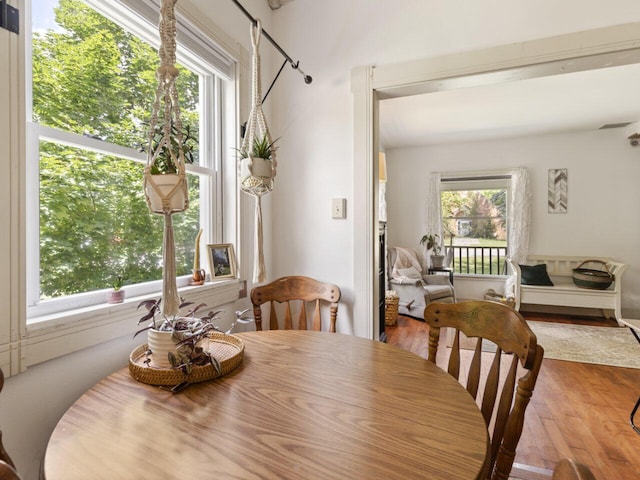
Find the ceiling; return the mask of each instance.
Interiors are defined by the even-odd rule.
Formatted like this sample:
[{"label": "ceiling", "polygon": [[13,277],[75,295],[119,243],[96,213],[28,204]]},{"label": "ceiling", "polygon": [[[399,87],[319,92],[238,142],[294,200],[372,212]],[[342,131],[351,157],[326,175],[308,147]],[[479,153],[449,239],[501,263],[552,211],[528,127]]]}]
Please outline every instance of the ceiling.
[{"label": "ceiling", "polygon": [[[533,66],[533,72],[507,72],[484,80],[467,82],[454,80],[456,86],[442,88],[444,82],[439,82],[436,88],[428,93],[409,92],[396,94],[380,102],[380,138],[383,149],[430,145],[457,142],[477,141],[565,132],[594,131],[607,126],[640,122],[640,52],[631,51],[618,54],[589,57]],[[267,0],[270,7],[275,10],[295,0]],[[631,127],[619,126],[626,134]]]},{"label": "ceiling", "polygon": [[383,149],[446,143],[473,141],[558,132],[594,131],[606,124],[640,121],[640,63],[512,81],[467,87],[381,100],[380,105],[380,137]]}]

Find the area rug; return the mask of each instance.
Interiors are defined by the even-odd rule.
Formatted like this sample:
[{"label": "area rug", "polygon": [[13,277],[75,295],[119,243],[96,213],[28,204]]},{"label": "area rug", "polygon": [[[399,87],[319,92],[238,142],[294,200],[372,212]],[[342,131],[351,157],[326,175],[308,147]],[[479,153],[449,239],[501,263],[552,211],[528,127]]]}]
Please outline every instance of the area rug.
[{"label": "area rug", "polygon": [[628,328],[589,326],[549,322],[527,321],[531,328],[537,336],[538,344],[545,348],[545,358],[595,364],[633,368],[640,368],[640,345]]}]

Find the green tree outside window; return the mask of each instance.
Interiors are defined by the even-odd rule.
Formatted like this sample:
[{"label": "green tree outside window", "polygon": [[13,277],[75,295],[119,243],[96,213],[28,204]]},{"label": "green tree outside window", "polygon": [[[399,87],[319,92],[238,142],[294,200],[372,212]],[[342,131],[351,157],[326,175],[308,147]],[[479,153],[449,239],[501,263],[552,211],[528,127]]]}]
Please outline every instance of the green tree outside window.
[{"label": "green tree outside window", "polygon": [[[142,164],[49,141],[40,141],[40,270],[42,299],[105,288],[116,271],[122,273],[130,284],[162,278],[162,218],[149,213],[142,190]],[[55,10],[56,27],[33,35],[33,120],[40,124],[138,149],[146,147],[148,123],[156,86],[155,71],[159,63],[157,52],[139,39],[77,0],[61,0]],[[174,216],[178,276],[190,273],[193,255],[193,241],[199,229],[199,178],[189,174],[190,208],[184,213]],[[183,123],[198,132],[199,76],[181,67],[178,85]]]}]

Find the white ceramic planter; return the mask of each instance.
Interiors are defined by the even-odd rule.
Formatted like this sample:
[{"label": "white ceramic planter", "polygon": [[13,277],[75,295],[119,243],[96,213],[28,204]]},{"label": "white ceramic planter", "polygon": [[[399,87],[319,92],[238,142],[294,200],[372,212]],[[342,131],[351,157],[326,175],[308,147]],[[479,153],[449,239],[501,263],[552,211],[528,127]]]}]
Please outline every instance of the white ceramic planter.
[{"label": "white ceramic planter", "polygon": [[274,161],[256,157],[252,159],[246,158],[242,159],[240,163],[240,184],[241,190],[252,195],[261,195],[270,192],[273,188],[275,173],[275,163]]},{"label": "white ceramic planter", "polygon": [[431,267],[434,268],[443,268],[445,256],[443,255],[431,255]]},{"label": "white ceramic planter", "polygon": [[[160,191],[163,196],[168,196],[180,181],[180,176],[177,174],[165,174],[163,175],[151,175],[152,178],[147,181],[145,192],[149,200],[151,211],[158,213],[163,213],[163,209],[162,198],[156,189],[151,184],[152,180]],[[185,192],[189,190],[178,187],[172,195],[169,202],[171,211],[179,212],[185,210],[187,200]]]},{"label": "white ceramic planter", "polygon": [[151,366],[158,368],[172,368],[168,358],[168,352],[173,351],[175,352],[176,343],[173,339],[173,332],[161,331],[151,329],[148,332],[148,346],[151,351],[150,362]]},{"label": "white ceramic planter", "polygon": [[273,161],[257,157],[252,158],[254,159],[246,158],[241,159],[241,179],[244,179],[249,176],[270,178],[274,176],[273,167]]}]

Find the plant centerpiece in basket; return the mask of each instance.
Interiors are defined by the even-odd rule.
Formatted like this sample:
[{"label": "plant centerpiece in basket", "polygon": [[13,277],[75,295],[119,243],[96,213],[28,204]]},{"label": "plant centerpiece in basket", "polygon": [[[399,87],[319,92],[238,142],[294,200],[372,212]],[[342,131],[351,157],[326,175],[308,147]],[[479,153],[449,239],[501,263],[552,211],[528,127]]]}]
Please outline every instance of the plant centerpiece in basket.
[{"label": "plant centerpiece in basket", "polygon": [[[156,71],[158,83],[149,124],[147,158],[143,176],[143,188],[150,212],[163,216],[164,225],[163,240],[162,300],[150,300],[139,303],[148,310],[138,323],[149,321],[149,325],[135,333],[148,332],[148,345],[142,345],[131,352],[129,364],[130,373],[137,381],[157,385],[174,385],[174,392],[178,386],[211,379],[223,374],[238,365],[242,359],[244,348],[242,341],[230,335],[214,332],[217,328],[213,324],[219,312],[210,312],[202,317],[196,317],[196,313],[206,305],[201,304],[192,308],[184,315],[180,315],[180,309],[192,305],[183,301],[178,295],[174,234],[172,215],[185,211],[189,207],[188,188],[184,164],[193,160],[194,151],[188,141],[195,141],[188,127],[183,127],[180,112],[176,79],[179,73],[176,63],[176,26],[175,5],[177,0],[161,0],[159,25],[160,43],[159,53],[160,65]],[[166,188],[162,186],[163,180],[172,176],[177,177],[177,182]],[[213,342],[216,346],[217,359],[211,351]],[[159,196],[157,205],[151,197]],[[225,345],[230,347],[230,351],[225,352]]]},{"label": "plant centerpiece in basket", "polygon": [[193,302],[186,302],[181,299],[180,309],[191,307],[183,316],[178,314],[169,316],[162,314],[160,306],[162,299],[156,300],[146,300],[139,303],[138,308],[145,307],[147,313],[139,319],[138,324],[150,321],[145,327],[135,333],[134,337],[140,333],[148,331],[148,346],[145,363],[153,367],[179,369],[186,375],[191,373],[193,366],[202,366],[211,364],[218,373],[220,372],[220,364],[210,351],[204,348],[200,343],[213,331],[221,331],[212,323],[219,318],[220,311],[209,311],[205,316],[197,317],[197,313],[207,305],[203,303],[192,307]]}]

